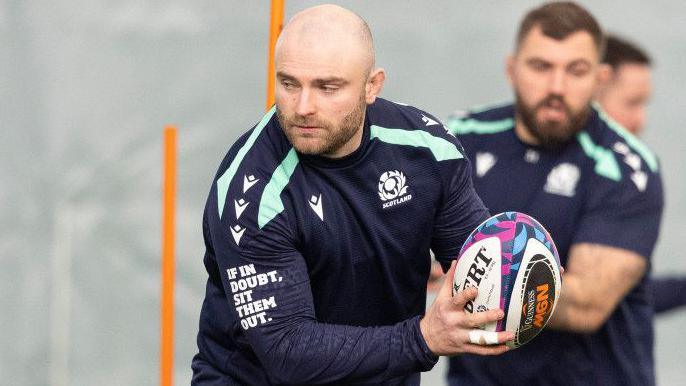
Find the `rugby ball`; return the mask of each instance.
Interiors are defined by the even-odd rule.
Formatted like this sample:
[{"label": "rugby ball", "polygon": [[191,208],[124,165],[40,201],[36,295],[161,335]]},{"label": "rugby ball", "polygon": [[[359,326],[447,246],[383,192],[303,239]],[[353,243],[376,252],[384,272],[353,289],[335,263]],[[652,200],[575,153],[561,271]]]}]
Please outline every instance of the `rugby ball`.
[{"label": "rugby ball", "polygon": [[459,254],[453,283],[453,296],[469,287],[478,287],[478,294],[476,299],[466,304],[465,311],[472,313],[501,308],[506,314],[502,320],[481,327],[486,331],[509,331],[514,333],[515,339],[507,344],[513,349],[530,341],[543,329],[553,313],[560,294],[561,283],[560,260],[555,244],[546,229],[532,217],[518,212],[504,212],[489,218],[476,228],[466,240]]}]

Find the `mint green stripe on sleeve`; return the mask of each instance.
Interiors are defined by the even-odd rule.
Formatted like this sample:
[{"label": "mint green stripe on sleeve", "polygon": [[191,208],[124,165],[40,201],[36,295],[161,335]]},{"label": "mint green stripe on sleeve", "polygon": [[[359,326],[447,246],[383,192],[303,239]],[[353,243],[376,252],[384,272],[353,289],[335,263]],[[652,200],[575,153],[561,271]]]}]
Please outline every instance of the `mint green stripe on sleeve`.
[{"label": "mint green stripe on sleeve", "polygon": [[463,154],[459,151],[456,145],[445,139],[431,135],[427,132],[420,130],[406,130],[402,129],[388,128],[372,125],[370,128],[370,139],[376,138],[383,142],[398,145],[403,145],[417,147],[425,147],[429,149],[437,161],[441,161],[453,159],[459,159],[464,158]]},{"label": "mint green stripe on sleeve", "polygon": [[291,149],[280,165],[276,168],[270,180],[266,185],[262,194],[260,201],[258,213],[258,226],[261,229],[275,217],[284,210],[283,202],[280,197],[281,193],[289,182],[290,178],[299,162],[300,161],[294,148]]},{"label": "mint green stripe on sleeve", "polygon": [[228,168],[217,181],[217,196],[219,217],[221,218],[229,186],[235,175],[239,166],[246,154],[252,147],[256,140],[275,112],[275,105],[264,116],[255,128],[247,140],[238,152]]},{"label": "mint green stripe on sleeve", "polygon": [[501,120],[495,121],[481,121],[473,119],[468,119],[464,120],[460,119],[449,119],[446,123],[447,126],[452,133],[456,135],[461,135],[474,133],[475,134],[493,134],[505,131],[514,128],[514,120],[511,118]]},{"label": "mint green stripe on sleeve", "polygon": [[628,146],[630,147],[640,155],[646,163],[652,172],[657,172],[658,168],[658,164],[657,157],[650,151],[646,145],[641,142],[638,138],[629,132],[622,126],[606,114],[602,108],[596,103],[594,103],[594,108],[596,108],[600,118],[618,135],[625,140]]},{"label": "mint green stripe on sleeve", "polygon": [[622,178],[620,167],[612,151],[597,145],[593,142],[590,136],[587,132],[583,131],[577,134],[577,139],[586,155],[595,161],[595,166],[594,170],[597,174],[615,181],[620,181]]}]

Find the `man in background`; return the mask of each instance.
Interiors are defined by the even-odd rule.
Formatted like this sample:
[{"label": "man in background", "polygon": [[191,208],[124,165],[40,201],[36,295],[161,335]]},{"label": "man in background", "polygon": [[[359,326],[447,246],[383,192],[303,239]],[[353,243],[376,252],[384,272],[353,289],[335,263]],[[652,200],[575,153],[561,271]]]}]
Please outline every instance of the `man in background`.
[{"label": "man in background", "polygon": [[663,203],[662,185],[656,158],[644,145],[611,122],[605,114],[590,104],[606,69],[601,63],[605,42],[601,29],[594,17],[583,8],[571,2],[553,2],[531,10],[520,23],[514,54],[507,60],[507,74],[515,95],[515,104],[473,112],[452,118],[446,123],[463,144],[468,155],[474,162],[475,188],[492,213],[514,210],[530,214],[546,227],[555,241],[565,270],[560,298],[553,316],[545,330],[530,343],[489,361],[468,355],[451,358],[448,379],[451,385],[493,384],[514,385],[654,385],[652,307],[646,284],[646,275],[658,233]]},{"label": "man in background", "polygon": [[645,125],[646,117],[646,108],[650,98],[652,86],[651,77],[651,61],[648,55],[635,45],[613,35],[607,35],[606,52],[603,62],[609,66],[609,70],[598,90],[596,98],[607,114],[634,135],[639,135]]},{"label": "man in background", "polygon": [[[608,34],[606,38],[606,50],[603,62],[609,67],[596,95],[596,100],[610,117],[633,134],[638,135],[642,134],[646,121],[647,111],[647,105],[650,100],[652,87],[651,74],[652,61],[648,54],[634,43],[615,35]],[[651,277],[648,283],[653,299],[655,312],[659,314],[686,305],[686,277],[673,275],[668,277]]]}]

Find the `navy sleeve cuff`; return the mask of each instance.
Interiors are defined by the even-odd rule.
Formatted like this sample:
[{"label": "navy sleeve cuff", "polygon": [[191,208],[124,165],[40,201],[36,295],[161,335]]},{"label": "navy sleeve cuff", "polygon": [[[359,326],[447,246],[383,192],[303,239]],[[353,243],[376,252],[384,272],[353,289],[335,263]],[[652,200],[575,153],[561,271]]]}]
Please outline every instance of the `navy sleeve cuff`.
[{"label": "navy sleeve cuff", "polygon": [[412,321],[412,327],[415,339],[419,348],[419,356],[421,365],[422,365],[419,371],[428,371],[432,369],[438,361],[439,357],[432,353],[429,348],[421,332],[419,324],[422,316],[416,316]]}]

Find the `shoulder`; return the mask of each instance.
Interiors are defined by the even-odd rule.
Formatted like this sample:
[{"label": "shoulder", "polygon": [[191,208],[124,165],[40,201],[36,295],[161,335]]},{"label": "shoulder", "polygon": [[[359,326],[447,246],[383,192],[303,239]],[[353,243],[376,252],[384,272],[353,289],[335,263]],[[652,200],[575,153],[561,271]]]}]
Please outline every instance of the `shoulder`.
[{"label": "shoulder", "polygon": [[424,148],[428,149],[437,161],[464,158],[464,152],[460,143],[442,122],[434,115],[416,107],[383,99],[377,97],[377,101],[368,108],[370,132],[370,139],[397,145],[401,145]]},{"label": "shoulder", "polygon": [[297,154],[283,134],[276,118],[275,110],[273,107],[253,128],[240,137],[227,153],[218,170],[208,200],[207,210],[212,224],[230,228],[230,232],[236,245],[242,245],[241,240],[257,233],[268,223],[283,211],[283,203],[280,203],[280,194],[286,186],[299,161]]},{"label": "shoulder", "polygon": [[370,125],[385,127],[392,127],[410,130],[421,130],[434,135],[443,136],[447,134],[447,129],[440,120],[430,113],[414,106],[403,103],[395,102],[377,97],[377,100],[368,108]]},{"label": "shoulder", "polygon": [[461,136],[470,135],[487,135],[501,133],[513,129],[514,125],[514,106],[510,104],[499,104],[499,105],[475,107],[468,110],[460,110],[456,111],[448,117],[446,124],[449,130],[455,135]]},{"label": "shoulder", "polygon": [[264,168],[268,169],[272,168],[277,160],[282,159],[291,148],[290,144],[281,129],[276,117],[275,108],[272,108],[261,118],[259,122],[246,132],[242,134],[230,148],[224,157],[219,167],[215,180],[219,180],[227,182],[231,182],[239,169],[252,168],[260,169]]},{"label": "shoulder", "polygon": [[466,150],[468,155],[471,156],[477,151],[483,150],[487,148],[496,150],[499,143],[497,139],[502,137],[506,141],[514,127],[514,106],[510,104],[500,104],[498,105],[484,106],[472,108],[468,110],[459,110],[452,113],[446,121],[446,125],[451,133],[459,138]]},{"label": "shoulder", "polygon": [[584,154],[594,162],[594,171],[605,180],[609,180],[621,185],[631,185],[640,192],[647,192],[658,188],[661,195],[661,184],[659,160],[655,154],[639,139],[613,120],[598,106],[594,106],[591,115],[590,122],[586,129],[577,135],[577,140]]},{"label": "shoulder", "polygon": [[617,124],[609,119],[602,110],[594,108],[588,123],[584,130],[577,135],[578,147],[570,148],[583,154],[574,156],[577,160],[585,158],[584,165],[588,177],[583,179],[585,193],[580,223],[574,237],[575,242],[587,242],[612,246],[633,251],[646,258],[651,255],[657,237],[664,204],[663,188],[657,159],[644,144]]}]

